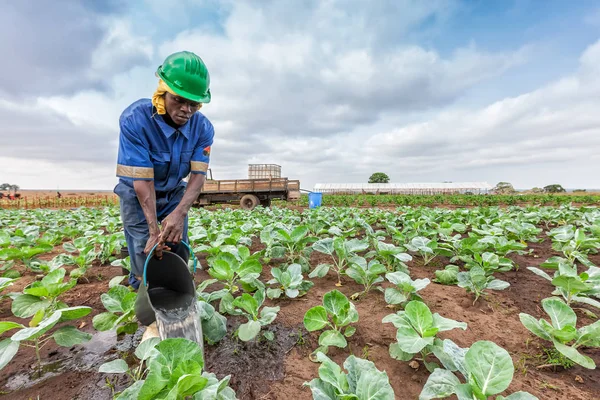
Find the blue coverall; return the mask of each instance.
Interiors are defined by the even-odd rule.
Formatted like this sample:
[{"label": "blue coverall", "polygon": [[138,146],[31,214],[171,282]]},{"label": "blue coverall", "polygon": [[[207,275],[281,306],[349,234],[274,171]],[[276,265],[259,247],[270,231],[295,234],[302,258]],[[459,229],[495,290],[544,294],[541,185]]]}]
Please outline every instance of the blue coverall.
[{"label": "blue coverall", "polygon": [[[157,220],[160,222],[174,210],[182,199],[187,184],[182,180],[189,174],[206,174],[209,162],[210,148],[213,142],[214,128],[210,121],[200,112],[196,112],[185,125],[175,128],[167,124],[161,115],[157,114],[150,99],[141,99],[130,105],[120,116],[120,129],[117,172],[120,181],[113,190],[120,197],[120,211],[131,262],[130,284],[137,290],[140,283],[136,276],[142,276],[144,263],[147,257],[144,251],[149,235],[149,228],[141,206],[133,187],[133,180],[153,180],[156,193],[156,204]],[[185,245],[172,245],[168,246],[188,262],[189,253]],[[183,240],[188,241],[188,219],[186,215],[184,222]]]}]

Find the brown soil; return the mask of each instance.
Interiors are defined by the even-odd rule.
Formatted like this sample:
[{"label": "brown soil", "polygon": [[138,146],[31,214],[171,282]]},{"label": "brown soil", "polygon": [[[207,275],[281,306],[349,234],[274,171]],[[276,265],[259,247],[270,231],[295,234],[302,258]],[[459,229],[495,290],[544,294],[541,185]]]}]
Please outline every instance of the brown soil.
[{"label": "brown soil", "polygon": [[[553,285],[525,268],[539,264],[554,253],[549,240],[540,243],[529,244],[534,251],[531,255],[510,255],[520,269],[497,275],[508,282],[512,285],[505,291],[493,291],[473,304],[473,298],[461,288],[432,283],[420,293],[433,312],[468,323],[467,331],[457,330],[440,333],[441,338],[449,338],[464,348],[479,340],[490,340],[505,348],[511,355],[516,368],[514,379],[507,394],[523,389],[545,400],[581,400],[600,399],[600,381],[598,371],[575,366],[568,370],[537,369],[544,362],[540,356],[548,344],[534,337],[520,323],[518,314],[523,311],[537,318],[545,317],[539,301],[551,295]],[[276,333],[275,343],[241,344],[231,339],[230,334],[244,319],[229,318],[229,336],[218,344],[206,347],[207,369],[221,377],[232,374],[231,384],[240,399],[312,399],[311,391],[302,384],[318,376],[318,364],[311,362],[307,356],[317,347],[319,332],[308,333],[303,329],[302,320],[307,309],[322,303],[323,294],[337,288],[348,296],[360,291],[361,286],[344,277],[341,289],[334,286],[338,278],[331,270],[325,278],[313,280],[316,284],[305,296],[297,299],[267,300],[266,305],[279,305],[281,310],[271,329]],[[349,347],[345,349],[330,348],[329,356],[340,365],[351,354],[372,360],[379,369],[387,372],[398,399],[417,399],[429,375],[422,364],[416,369],[389,356],[388,347],[395,339],[395,328],[390,324],[382,324],[381,319],[395,311],[387,306],[380,291],[374,290],[355,302],[360,316],[355,335],[349,339]],[[22,347],[16,357],[0,373],[0,399],[31,399],[42,398],[47,400],[80,399],[110,399],[112,395],[104,379],[111,378],[118,391],[127,384],[126,378],[96,373],[98,365],[118,356],[114,347],[98,359],[86,365],[73,364],[63,371],[47,374],[46,378],[33,386],[10,392],[6,385],[21,373],[34,373],[35,355],[32,349]],[[87,305],[95,310],[83,320],[82,330],[94,334],[91,318],[104,310],[99,296],[108,290],[108,280],[122,273],[119,267],[95,266],[78,285],[64,296],[63,301],[70,305]],[[81,346],[67,349],[49,345],[42,350],[42,358],[46,364],[80,357]],[[435,270],[449,263],[448,259],[440,256],[425,267],[419,257],[409,264],[413,278],[433,278]],[[10,311],[10,299],[4,299],[0,304],[0,320],[15,320]],[[24,270],[24,278],[5,292],[17,291],[35,278],[35,274]],[[319,253],[312,253],[310,266],[329,261],[328,257]],[[264,267],[262,281],[270,279],[269,267],[278,266],[282,260],[273,260]],[[583,349],[596,363],[600,364],[600,351],[596,349]],[[583,312],[578,312],[579,326],[593,322]],[[205,270],[198,270],[196,280],[200,281],[209,277]],[[262,245],[256,239],[251,247],[253,252],[261,249]],[[600,255],[593,255],[591,261],[600,265]],[[206,268],[206,260],[201,256],[201,265]],[[1,337],[9,337],[12,332],[6,332]]]},{"label": "brown soil", "polygon": [[235,339],[232,334],[240,324],[246,322],[245,318],[228,318],[228,335],[217,344],[212,346],[206,346],[206,368],[220,377],[231,375],[232,377],[230,384],[235,387],[238,398],[261,398],[268,390],[268,385],[264,385],[265,381],[281,381],[285,376],[285,370],[283,366],[287,353],[292,350],[299,340],[306,332],[301,324],[293,329],[278,323],[274,323],[262,329],[274,334],[274,339],[270,342],[259,334],[259,340],[245,342]]}]

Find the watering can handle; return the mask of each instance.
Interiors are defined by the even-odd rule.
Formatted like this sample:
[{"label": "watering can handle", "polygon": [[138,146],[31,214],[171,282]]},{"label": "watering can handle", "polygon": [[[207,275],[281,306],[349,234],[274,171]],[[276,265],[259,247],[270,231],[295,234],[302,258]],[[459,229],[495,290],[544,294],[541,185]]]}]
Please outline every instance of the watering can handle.
[{"label": "watering can handle", "polygon": [[[147,264],[148,266],[149,261],[154,253],[155,250],[158,245],[158,243],[153,246],[153,247],[146,259],[145,264],[144,262],[143,277],[143,283],[145,287],[147,285],[146,276]],[[187,248],[193,260],[193,274],[197,273],[196,272],[197,264],[197,258],[194,253],[191,247],[187,242],[183,241],[179,242],[183,244],[187,247]]]}]

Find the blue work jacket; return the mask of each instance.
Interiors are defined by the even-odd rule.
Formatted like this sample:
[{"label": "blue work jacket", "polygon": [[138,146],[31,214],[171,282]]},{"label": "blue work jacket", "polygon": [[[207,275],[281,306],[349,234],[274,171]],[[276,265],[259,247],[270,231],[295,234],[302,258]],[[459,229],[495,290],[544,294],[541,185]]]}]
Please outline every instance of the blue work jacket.
[{"label": "blue work jacket", "polygon": [[[189,173],[196,174],[206,174],[209,165],[210,149],[213,143],[214,129],[210,121],[200,112],[196,112],[185,125],[178,128],[172,127],[165,122],[162,115],[157,114],[150,99],[141,99],[130,105],[122,114],[119,121],[120,129],[118,157],[116,174],[119,178],[119,183],[133,189],[133,180],[153,180],[156,192],[158,198],[184,186],[183,180]],[[132,192],[127,190],[122,192]]]}]

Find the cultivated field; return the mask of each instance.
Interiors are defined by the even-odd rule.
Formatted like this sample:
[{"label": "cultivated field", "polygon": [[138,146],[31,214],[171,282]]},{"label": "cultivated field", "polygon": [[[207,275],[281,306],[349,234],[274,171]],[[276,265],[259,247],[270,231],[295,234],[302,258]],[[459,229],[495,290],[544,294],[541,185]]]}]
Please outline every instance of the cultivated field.
[{"label": "cultivated field", "polygon": [[399,204],[370,204],[372,197],[349,201],[325,196],[325,204],[350,202],[316,209],[295,208],[193,210],[190,216],[190,242],[201,263],[195,277],[206,343],[204,358],[193,344],[174,341],[139,343],[144,327],[139,327],[131,309],[136,296],[120,277],[129,260],[120,253],[124,242],[117,206],[68,209],[0,210],[0,268],[3,275],[0,308],[0,384],[4,399],[196,398],[283,399],[339,398],[380,399],[456,398],[475,399],[531,399],[525,394],[508,396],[521,390],[541,399],[600,399],[600,383],[596,366],[600,360],[600,254],[600,210],[596,206],[563,204],[497,205],[450,204],[439,208],[440,199],[425,206]]},{"label": "cultivated field", "polygon": [[[526,205],[557,206],[569,204],[580,205],[600,205],[600,192],[579,192],[575,193],[529,194],[523,193],[504,195],[466,195],[460,194],[410,195],[405,194],[385,195],[327,194],[323,195],[323,206],[356,207],[360,208],[410,206],[447,207],[496,206]],[[55,191],[45,191],[25,190],[18,193],[22,196],[16,200],[0,199],[0,208],[13,209],[61,208],[109,206],[118,204],[118,197],[110,191],[62,191],[60,198]],[[308,196],[304,193],[297,201],[286,201],[274,200],[274,204],[284,207],[308,207]],[[227,207],[238,208],[238,203],[207,205],[211,209]]]}]

